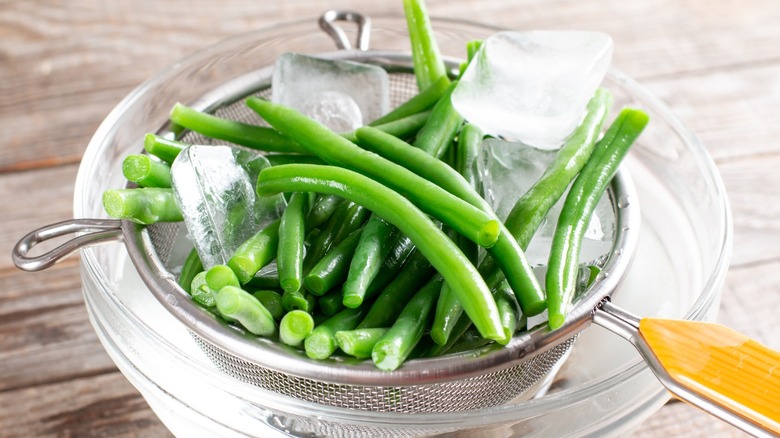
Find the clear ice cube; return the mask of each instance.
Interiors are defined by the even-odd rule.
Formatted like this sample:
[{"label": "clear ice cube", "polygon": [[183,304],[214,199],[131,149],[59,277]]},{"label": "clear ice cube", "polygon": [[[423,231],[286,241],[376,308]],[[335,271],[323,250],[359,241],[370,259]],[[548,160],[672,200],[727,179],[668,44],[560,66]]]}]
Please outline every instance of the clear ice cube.
[{"label": "clear ice cube", "polygon": [[286,204],[282,195],[261,198],[255,194],[255,186],[260,171],[270,165],[267,159],[256,151],[230,146],[211,146],[193,145],[182,151],[172,165],[172,185],[177,203],[181,209],[188,233],[206,269],[218,264],[225,264],[240,245],[261,228],[280,216]]},{"label": "clear ice cube", "polygon": [[[556,152],[537,149],[519,142],[509,142],[498,139],[488,138],[482,142],[482,157],[478,162],[485,196],[500,219],[505,220],[518,199],[540,178],[555,156]],[[580,263],[602,265],[605,256],[612,250],[615,230],[615,217],[609,196],[605,194],[597,205],[584,237],[580,254]],[[531,266],[543,266],[547,264],[553,237],[562,206],[566,196],[565,192],[539,226],[525,253]]]},{"label": "clear ice cube", "polygon": [[382,67],[348,61],[324,59],[292,53],[284,53],[275,62],[272,83],[272,101],[294,108],[337,132],[351,131],[385,114],[389,108],[389,81],[387,73]]},{"label": "clear ice cube", "polygon": [[491,135],[519,141],[541,149],[558,149],[582,120],[587,103],[601,82],[609,66],[612,53],[612,41],[609,35],[600,32],[578,31],[533,31],[525,32],[507,31],[498,33],[487,38],[464,73],[452,95],[453,106],[467,120]]}]

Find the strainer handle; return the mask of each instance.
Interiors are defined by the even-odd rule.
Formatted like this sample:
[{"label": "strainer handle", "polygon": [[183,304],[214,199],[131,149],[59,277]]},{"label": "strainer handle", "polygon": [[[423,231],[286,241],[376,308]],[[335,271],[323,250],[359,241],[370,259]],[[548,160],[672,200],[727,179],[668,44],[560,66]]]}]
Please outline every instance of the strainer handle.
[{"label": "strainer handle", "polygon": [[[102,243],[120,240],[122,238],[121,221],[114,219],[105,220],[95,219],[73,219],[51,224],[37,229],[29,233],[17,242],[12,251],[12,260],[17,267],[26,271],[39,271],[49,267],[80,248]],[[53,249],[35,257],[27,256],[33,247],[42,242],[69,234],[83,233],[90,232],[76,236]]]},{"label": "strainer handle", "polygon": [[780,371],[780,352],[775,351],[735,331],[721,325],[697,321],[656,318],[637,318],[606,300],[594,312],[593,321],[632,342],[661,383],[676,397],[701,409],[755,436],[780,436]]},{"label": "strainer handle", "polygon": [[320,17],[319,22],[321,29],[329,35],[334,41],[338,49],[343,50],[350,50],[354,49],[345,31],[339,25],[335,24],[338,21],[345,21],[354,22],[357,26],[357,50],[365,51],[369,49],[371,22],[370,18],[355,12],[338,10],[328,10]]}]

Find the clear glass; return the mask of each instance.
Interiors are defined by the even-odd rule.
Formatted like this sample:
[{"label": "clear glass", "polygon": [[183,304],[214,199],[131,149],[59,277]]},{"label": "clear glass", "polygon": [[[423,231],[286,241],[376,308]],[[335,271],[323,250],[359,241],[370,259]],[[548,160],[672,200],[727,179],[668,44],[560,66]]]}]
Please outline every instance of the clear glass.
[{"label": "clear glass", "polygon": [[[216,369],[183,326],[157,303],[135,272],[122,245],[113,244],[83,250],[82,276],[87,309],[97,334],[119,368],[139,390],[159,417],[176,435],[189,436],[195,434],[275,436],[346,436],[466,434],[470,436],[612,436],[627,433],[658,409],[669,397],[628,343],[596,326],[586,329],[548,392],[533,399],[487,409],[453,413],[415,415],[348,410],[318,405],[278,395],[234,379]],[[612,70],[604,84],[616,95],[616,108],[628,104],[646,109],[652,122],[625,161],[637,188],[637,199],[622,200],[641,204],[642,226],[639,247],[634,262],[614,299],[619,305],[639,315],[714,319],[731,248],[731,221],[722,182],[705,149],[669,110],[626,76]],[[178,62],[131,93],[104,121],[86,151],[76,183],[74,209],[76,218],[105,217],[100,201],[103,190],[122,186],[121,162],[124,155],[142,150],[143,133],[158,130],[167,120],[168,111],[176,101],[192,104],[220,84],[271,64],[283,52],[318,53],[334,51],[334,42],[317,28],[316,18],[284,25],[233,38]],[[450,57],[464,57],[466,41],[494,33],[496,28],[458,21],[434,20],[441,51]],[[402,17],[373,17],[372,49],[409,52],[405,24]]]}]

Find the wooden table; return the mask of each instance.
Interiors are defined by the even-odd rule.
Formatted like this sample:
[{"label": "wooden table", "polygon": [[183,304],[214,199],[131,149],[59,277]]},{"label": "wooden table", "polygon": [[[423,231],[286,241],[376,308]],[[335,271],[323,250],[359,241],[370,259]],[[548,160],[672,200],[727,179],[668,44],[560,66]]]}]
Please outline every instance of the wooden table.
[{"label": "wooden table", "polygon": [[[120,374],[102,348],[89,324],[82,300],[77,257],[73,257],[44,272],[33,274],[18,271],[10,261],[11,247],[27,230],[71,217],[74,177],[86,144],[103,118],[131,89],[179,57],[228,36],[280,22],[307,17],[315,18],[327,8],[353,9],[371,15],[401,13],[401,0],[364,2],[358,0],[236,1],[207,2],[135,0],[10,1],[0,2],[0,201],[5,205],[0,232],[0,436],[165,436],[169,434],[134,388]],[[704,142],[721,172],[732,205],[735,231],[733,260],[724,287],[720,321],[780,350],[780,332],[774,323],[780,303],[780,126],[780,4],[774,0],[663,0],[580,2],[561,0],[429,0],[431,15],[462,18],[516,28],[594,29],[609,32],[615,40],[614,65],[640,81],[672,108]],[[670,403],[643,424],[635,436],[741,436],[735,430],[681,403]]]}]

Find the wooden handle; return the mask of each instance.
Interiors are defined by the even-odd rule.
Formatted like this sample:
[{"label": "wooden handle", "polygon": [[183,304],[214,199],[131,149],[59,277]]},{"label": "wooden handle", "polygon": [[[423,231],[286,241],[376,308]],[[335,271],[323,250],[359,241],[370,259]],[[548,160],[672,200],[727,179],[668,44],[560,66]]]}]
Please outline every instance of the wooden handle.
[{"label": "wooden handle", "polygon": [[639,328],[640,333],[670,377],[680,385],[767,430],[780,436],[780,353],[769,348],[735,331],[720,325],[710,323],[652,318],[645,318],[640,321]]}]

